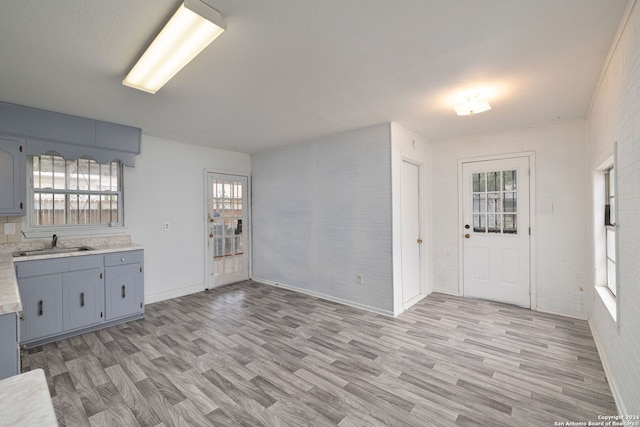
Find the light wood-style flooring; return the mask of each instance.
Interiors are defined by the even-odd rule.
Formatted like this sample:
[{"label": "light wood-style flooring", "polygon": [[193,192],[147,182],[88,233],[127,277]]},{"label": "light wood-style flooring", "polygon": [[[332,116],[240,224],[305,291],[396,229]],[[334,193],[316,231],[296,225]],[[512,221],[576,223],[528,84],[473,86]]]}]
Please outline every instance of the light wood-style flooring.
[{"label": "light wood-style flooring", "polygon": [[29,350],[24,369],[44,368],[60,426],[376,426],[551,426],[560,421],[590,421],[617,411],[587,322],[485,301],[433,294],[394,319],[275,287],[249,281],[146,306],[146,318]]}]

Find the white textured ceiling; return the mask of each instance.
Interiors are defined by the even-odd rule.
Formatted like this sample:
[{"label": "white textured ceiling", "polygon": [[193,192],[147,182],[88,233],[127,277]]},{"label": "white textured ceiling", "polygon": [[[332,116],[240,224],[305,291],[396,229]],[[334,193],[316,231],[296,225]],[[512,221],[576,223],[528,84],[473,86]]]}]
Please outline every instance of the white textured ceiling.
[{"label": "white textured ceiling", "polygon": [[[0,100],[140,127],[146,135],[249,153],[322,135],[395,120],[420,135],[433,140],[584,117],[628,0],[205,0],[222,13],[227,23],[227,30],[154,96],[123,86],[120,81],[179,4],[177,0],[0,0]],[[480,86],[492,92],[492,110],[472,117],[457,117],[449,105],[451,96],[464,89]]]}]

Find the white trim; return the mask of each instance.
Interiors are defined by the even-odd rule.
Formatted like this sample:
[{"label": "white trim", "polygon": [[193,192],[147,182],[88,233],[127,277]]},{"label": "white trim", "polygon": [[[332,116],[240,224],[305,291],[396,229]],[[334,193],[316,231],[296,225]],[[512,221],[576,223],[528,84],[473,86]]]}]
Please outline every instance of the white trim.
[{"label": "white trim", "polygon": [[390,317],[394,317],[393,311],[389,310],[384,310],[374,307],[339,298],[321,293],[312,291],[302,288],[269,280],[253,277],[251,280],[267,285],[286,289],[308,295],[330,301],[379,314]]},{"label": "white trim", "polygon": [[574,313],[573,314],[551,310],[543,309],[536,309],[535,311],[542,313],[550,314],[564,317],[582,320],[588,320],[588,314],[582,315],[578,315]]},{"label": "white trim", "polygon": [[403,311],[405,311],[412,307],[412,306],[416,304],[423,299],[429,295],[424,293],[421,292],[421,293],[417,295],[405,303],[403,305]]},{"label": "white trim", "polygon": [[149,294],[145,294],[145,305],[170,299],[185,296],[204,291],[204,283],[199,283],[195,285],[191,285],[170,290],[171,291],[166,291]]},{"label": "white trim", "polygon": [[128,230],[126,226],[115,226],[111,227],[107,226],[89,226],[82,226],[84,227],[62,226],[58,228],[49,227],[35,228],[27,228],[23,229],[23,235],[25,239],[35,239],[50,238],[54,233],[59,237],[67,237],[90,236],[94,237],[102,235],[108,235],[127,234]]},{"label": "white trim", "polygon": [[203,169],[203,219],[204,223],[203,234],[203,250],[205,255],[204,276],[204,290],[217,288],[226,284],[209,287],[209,281],[211,264],[207,261],[209,252],[207,231],[208,227],[208,192],[209,174],[222,175],[226,175],[232,177],[240,177],[246,179],[246,188],[247,206],[242,208],[246,213],[246,224],[243,224],[243,233],[246,233],[246,247],[244,251],[246,255],[246,277],[236,280],[231,283],[250,279],[252,274],[252,253],[251,214],[252,205],[251,200],[251,175],[248,173],[237,172],[225,170],[221,171],[207,168]]},{"label": "white trim", "polygon": [[[423,181],[424,177],[424,163],[409,156],[401,151],[401,169],[404,162],[408,163],[418,168],[418,197],[419,195],[418,208],[419,234],[424,244],[427,228],[425,223],[424,206],[425,199],[424,190],[425,185]],[[419,257],[420,261],[419,276],[419,294],[405,304],[404,299],[404,285],[401,281],[401,303],[403,310],[405,310],[415,303],[413,300],[421,295],[426,295],[425,273],[426,259],[426,250],[423,243],[421,244]],[[401,272],[400,278],[402,276],[402,242],[400,246]],[[400,207],[403,208],[402,191],[400,194]],[[402,222],[401,220],[400,239],[402,241]],[[402,187],[402,178],[399,183]],[[399,176],[402,177],[402,169]]]},{"label": "white trim", "polygon": [[463,296],[457,292],[453,291],[449,289],[442,289],[434,288],[432,293],[439,293],[447,295],[456,296]]},{"label": "white trim", "polygon": [[603,286],[595,285],[594,287],[604,305],[612,317],[612,320],[617,323],[617,298],[613,296],[613,295],[607,286]]},{"label": "white trim", "polygon": [[617,414],[630,414],[624,402],[623,397],[615,380],[615,377],[610,367],[611,363],[607,356],[609,352],[603,352],[599,349],[605,348],[597,333],[597,329],[593,326],[591,318],[588,322],[604,371],[606,378],[609,384],[617,409]]},{"label": "white trim", "polygon": [[122,234],[127,234],[127,228],[125,224],[125,198],[124,163],[119,160],[119,181],[120,189],[117,193],[119,201],[118,203],[121,217],[121,221],[113,225],[105,224],[74,225],[68,224],[53,226],[32,227],[33,211],[33,201],[35,191],[33,187],[33,155],[27,155],[26,164],[26,207],[24,216],[22,233],[25,239],[33,239],[50,238],[54,234],[63,237],[92,236]]},{"label": "white trim", "polygon": [[[537,311],[537,305],[536,240],[537,231],[536,224],[536,180],[536,172],[535,151],[518,152],[458,159],[458,224],[463,224],[463,214],[462,210],[463,202],[462,186],[463,180],[463,164],[469,163],[527,157],[529,161],[529,226],[531,230],[529,241],[529,254],[530,262],[529,266],[530,284],[530,309]],[[464,278],[464,257],[463,246],[460,242],[458,238],[458,294],[442,291],[452,295],[464,296],[464,290],[463,286]]]},{"label": "white trim", "polygon": [[[592,238],[593,250],[593,264],[595,283],[595,290],[610,314],[617,328],[618,334],[620,330],[620,269],[616,261],[616,295],[612,294],[608,286],[607,263],[607,251],[600,248],[607,246],[606,233],[606,229],[604,234],[597,232],[603,229],[603,216],[596,217],[596,212],[602,212],[599,207],[603,205],[604,198],[598,199],[605,194],[595,194],[596,188],[596,183],[602,183],[601,179],[596,174],[603,174],[608,169],[613,168],[616,175],[614,178],[614,195],[618,198],[617,155],[617,142],[613,142],[613,153],[597,167],[593,174],[592,183],[592,194],[594,210]],[[616,219],[615,231],[616,230],[615,248],[614,248],[616,260],[619,260],[619,234],[617,231],[619,228],[618,202],[616,200],[614,216]],[[602,260],[605,266],[597,269]],[[600,269],[604,268],[604,274]]]}]

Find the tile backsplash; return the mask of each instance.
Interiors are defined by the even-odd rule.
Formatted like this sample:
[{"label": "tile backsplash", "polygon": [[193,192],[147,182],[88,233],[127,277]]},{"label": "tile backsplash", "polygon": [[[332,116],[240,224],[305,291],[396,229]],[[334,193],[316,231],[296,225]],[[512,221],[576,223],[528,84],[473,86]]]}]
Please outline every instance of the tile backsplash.
[{"label": "tile backsplash", "polygon": [[[51,247],[51,239],[24,239],[22,233],[23,217],[9,216],[0,216],[0,253],[5,253],[23,250],[31,250]],[[58,240],[58,247],[68,247],[87,246],[95,248],[111,248],[131,246],[131,236],[123,234],[121,235],[89,236],[60,237]],[[5,224],[13,224],[6,227]],[[5,235],[5,231],[11,233]]]},{"label": "tile backsplash", "polygon": [[[4,244],[11,243],[9,244],[21,243],[23,240],[22,231],[23,217],[17,216],[0,216],[0,244]],[[5,227],[5,224],[13,224],[13,230],[8,230],[8,227]]]}]

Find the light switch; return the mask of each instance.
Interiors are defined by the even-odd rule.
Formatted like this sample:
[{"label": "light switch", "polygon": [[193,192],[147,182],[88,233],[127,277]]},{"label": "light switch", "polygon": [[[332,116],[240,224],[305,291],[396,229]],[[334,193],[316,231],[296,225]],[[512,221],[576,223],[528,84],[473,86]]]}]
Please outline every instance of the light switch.
[{"label": "light switch", "polygon": [[3,229],[3,233],[6,235],[12,235],[16,233],[16,230],[15,223],[5,223]]}]

